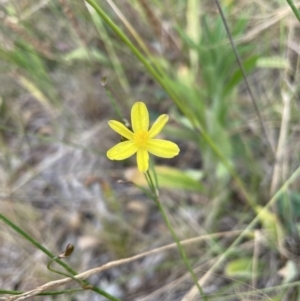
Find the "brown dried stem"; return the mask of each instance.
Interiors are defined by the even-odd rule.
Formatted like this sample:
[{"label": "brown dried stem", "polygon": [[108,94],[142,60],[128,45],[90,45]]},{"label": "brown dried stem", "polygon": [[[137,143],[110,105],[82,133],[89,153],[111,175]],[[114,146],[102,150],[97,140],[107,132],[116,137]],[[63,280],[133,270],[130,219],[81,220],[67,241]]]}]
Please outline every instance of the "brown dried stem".
[{"label": "brown dried stem", "polygon": [[[176,242],[168,245],[144,252],[137,255],[131,257],[110,262],[99,267],[94,268],[74,276],[77,280],[84,280],[95,274],[99,273],[104,271],[139,259],[144,257],[165,251],[171,249],[176,248]],[[57,288],[74,280],[68,277],[58,280],[49,282],[34,289],[17,296],[8,297],[6,300],[9,301],[18,301],[25,300],[46,291]],[[186,245],[203,241],[213,238],[226,237],[233,237],[242,233],[242,230],[236,230],[234,231],[220,232],[212,234],[205,235],[181,241],[181,245]]]}]

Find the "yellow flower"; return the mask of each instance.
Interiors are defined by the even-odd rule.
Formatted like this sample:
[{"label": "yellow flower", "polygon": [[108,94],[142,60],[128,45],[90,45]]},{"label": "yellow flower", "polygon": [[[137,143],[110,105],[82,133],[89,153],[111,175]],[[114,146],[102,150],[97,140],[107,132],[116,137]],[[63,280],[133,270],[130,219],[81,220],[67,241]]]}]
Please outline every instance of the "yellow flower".
[{"label": "yellow flower", "polygon": [[120,122],[113,120],[108,121],[109,126],[120,135],[128,139],[127,141],[121,142],[108,150],[107,157],[111,160],[124,160],[137,153],[137,164],[140,171],[144,173],[149,169],[149,153],[159,157],[167,158],[171,158],[177,155],[180,151],[178,146],[174,143],[170,141],[159,139],[154,139],[161,131],[169,119],[168,115],[164,114],[158,117],[149,131],[149,114],[146,105],[142,102],[136,102],[133,106],[131,112],[131,120],[133,132],[127,128]]}]

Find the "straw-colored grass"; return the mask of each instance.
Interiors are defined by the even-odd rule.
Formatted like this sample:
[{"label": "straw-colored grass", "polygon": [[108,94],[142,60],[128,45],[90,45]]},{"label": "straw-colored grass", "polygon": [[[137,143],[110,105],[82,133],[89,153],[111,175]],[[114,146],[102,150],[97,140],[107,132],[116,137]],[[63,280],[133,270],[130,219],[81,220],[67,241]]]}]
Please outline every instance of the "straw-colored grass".
[{"label": "straw-colored grass", "polygon": [[[0,218],[0,300],[183,300],[271,300],[296,301],[300,298],[298,274],[300,202],[299,185],[299,48],[299,4],[295,1],[204,0],[170,1],[57,0],[49,1],[17,0],[0,3]],[[145,176],[137,171],[135,160],[111,161],[106,157],[106,151],[121,140],[107,126],[107,120],[130,121],[130,109],[135,101],[142,101],[147,105],[152,123],[160,114],[169,114],[170,119],[160,137],[177,143],[181,150],[180,155],[172,159],[153,158],[154,168]],[[50,264],[59,274],[46,268],[49,261],[63,252],[70,242],[75,248],[73,255]]]}]

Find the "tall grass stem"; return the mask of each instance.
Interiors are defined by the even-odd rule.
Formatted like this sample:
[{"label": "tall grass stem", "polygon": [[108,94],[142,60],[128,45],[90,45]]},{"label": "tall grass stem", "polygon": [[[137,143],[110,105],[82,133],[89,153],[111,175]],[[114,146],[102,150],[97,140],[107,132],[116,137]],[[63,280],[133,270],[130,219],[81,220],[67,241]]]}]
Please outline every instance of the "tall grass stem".
[{"label": "tall grass stem", "polygon": [[226,31],[231,45],[233,50],[240,69],[242,73],[244,81],[250,97],[256,113],[262,128],[265,136],[268,143],[273,156],[274,159],[275,157],[275,148],[271,140],[264,121],[261,115],[257,104],[257,100],[255,98],[247,78],[243,64],[236,47],[234,42],[225,16],[222,8],[220,4],[219,0],[215,0],[215,2],[219,12]]},{"label": "tall grass stem", "polygon": [[286,0],[289,5],[291,8],[294,14],[300,23],[300,12],[299,10],[295,5],[293,1],[294,0]]},{"label": "tall grass stem", "polygon": [[[207,301],[207,298],[203,291],[203,290],[198,281],[198,279],[192,268],[190,263],[177,235],[161,203],[157,194],[157,189],[154,184],[154,182],[150,173],[148,169],[145,175],[146,178],[153,195],[155,197],[154,200],[156,203],[171,234],[176,244],[181,257],[185,264],[191,276],[194,283],[198,289],[200,294],[203,298],[206,301]],[[153,167],[153,172],[155,172],[154,168]]]},{"label": "tall grass stem", "polygon": [[149,63],[149,61],[133,44],[122,31],[107,15],[94,0],[84,0],[89,4],[90,4],[104,21],[126,45],[143,65],[144,65],[147,70],[165,90],[173,100],[178,107],[182,112],[190,121],[194,129],[205,141],[227,169],[236,182],[248,203],[252,208],[255,203],[245,187],[242,180],[228,161],[221,152],[218,147],[203,128],[199,128],[198,122],[195,119],[195,118],[191,112],[187,110],[187,106],[184,106],[184,102],[179,100],[176,94],[170,86],[167,79],[167,75],[161,73],[161,70],[159,70]]}]

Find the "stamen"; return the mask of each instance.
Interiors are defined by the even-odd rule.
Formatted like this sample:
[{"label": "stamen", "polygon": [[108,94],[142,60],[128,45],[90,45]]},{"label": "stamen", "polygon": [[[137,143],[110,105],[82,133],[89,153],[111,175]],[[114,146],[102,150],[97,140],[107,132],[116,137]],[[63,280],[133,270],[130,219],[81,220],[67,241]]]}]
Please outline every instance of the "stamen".
[{"label": "stamen", "polygon": [[140,147],[144,147],[149,139],[149,135],[147,131],[138,131],[140,132],[134,133],[134,142]]}]

